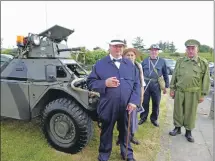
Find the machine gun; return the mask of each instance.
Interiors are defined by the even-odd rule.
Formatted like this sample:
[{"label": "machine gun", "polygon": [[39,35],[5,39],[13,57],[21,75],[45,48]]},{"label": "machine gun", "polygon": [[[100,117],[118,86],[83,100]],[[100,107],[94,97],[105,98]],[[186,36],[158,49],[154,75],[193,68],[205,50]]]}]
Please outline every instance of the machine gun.
[{"label": "machine gun", "polygon": [[70,48],[69,49],[67,45],[60,43],[64,40],[67,44],[68,35],[69,37],[75,31],[59,26],[60,25],[56,25],[52,27],[39,34],[35,34],[29,33],[27,37],[21,36],[17,36],[18,55],[16,56],[19,58],[45,58],[43,57],[52,58],[70,58],[71,56],[71,52],[73,51],[78,52],[76,51],[81,51],[81,47],[74,48]]}]

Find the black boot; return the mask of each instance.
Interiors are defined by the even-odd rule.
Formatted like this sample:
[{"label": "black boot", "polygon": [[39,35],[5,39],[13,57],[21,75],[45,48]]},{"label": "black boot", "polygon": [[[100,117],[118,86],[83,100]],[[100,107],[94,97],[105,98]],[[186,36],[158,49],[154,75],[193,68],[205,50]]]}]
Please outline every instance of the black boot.
[{"label": "black boot", "polygon": [[143,119],[141,118],[138,124],[139,125],[143,124],[146,120],[145,118]]},{"label": "black boot", "polygon": [[131,141],[130,139],[131,143],[138,145],[141,143],[134,137],[134,134],[131,134]]},{"label": "black boot", "polygon": [[178,135],[176,134],[181,134],[181,127],[175,127],[170,133],[169,131],[169,135],[174,136]]},{"label": "black boot", "polygon": [[157,120],[153,121],[150,122],[154,125],[154,126],[159,127],[159,122],[158,124]]},{"label": "black boot", "polygon": [[189,142],[194,142],[194,138],[193,138],[190,130],[186,130],[186,132],[185,136]]}]

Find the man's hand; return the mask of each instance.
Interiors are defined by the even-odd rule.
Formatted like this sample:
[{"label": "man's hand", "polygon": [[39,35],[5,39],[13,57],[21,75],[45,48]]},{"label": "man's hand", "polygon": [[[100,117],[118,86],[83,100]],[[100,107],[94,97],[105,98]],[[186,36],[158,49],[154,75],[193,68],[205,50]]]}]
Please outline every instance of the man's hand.
[{"label": "man's hand", "polygon": [[176,93],[172,90],[170,90],[170,97],[174,98],[175,94]]},{"label": "man's hand", "polygon": [[126,110],[130,111],[129,112],[129,114],[134,110],[136,109],[136,105],[131,103],[129,103]]},{"label": "man's hand", "polygon": [[118,87],[120,85],[119,80],[118,81],[116,77],[111,77],[107,79],[106,79],[105,83],[106,87]]},{"label": "man's hand", "polygon": [[205,100],[204,99],[202,96],[199,100],[199,103],[201,103]]},{"label": "man's hand", "polygon": [[166,94],[167,92],[166,87],[163,91],[163,94]]}]

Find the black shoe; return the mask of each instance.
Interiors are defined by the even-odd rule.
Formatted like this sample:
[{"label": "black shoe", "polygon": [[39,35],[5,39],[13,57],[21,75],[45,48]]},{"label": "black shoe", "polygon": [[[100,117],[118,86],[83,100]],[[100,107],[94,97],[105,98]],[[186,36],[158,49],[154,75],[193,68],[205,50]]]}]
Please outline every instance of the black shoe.
[{"label": "black shoe", "polygon": [[[129,157],[127,160],[126,158],[126,161],[136,161],[134,158],[130,159]],[[125,160],[125,157],[121,156],[123,161],[124,160]]]},{"label": "black shoe", "polygon": [[132,159],[127,159],[127,161],[136,161],[134,158]]},{"label": "black shoe", "polygon": [[138,145],[141,143],[136,139],[137,138],[131,137],[131,141],[130,139],[131,143]]},{"label": "black shoe", "polygon": [[159,127],[159,125],[156,119],[155,121],[151,121],[154,126]]},{"label": "black shoe", "polygon": [[190,130],[186,130],[186,132],[185,136],[189,142],[194,142],[194,138],[193,138]]},{"label": "black shoe", "polygon": [[147,119],[140,119],[139,123],[137,124],[139,125],[143,124],[146,120]]},{"label": "black shoe", "polygon": [[98,161],[108,161],[106,160],[102,160],[98,159]]},{"label": "black shoe", "polygon": [[178,135],[176,134],[181,134],[181,127],[175,127],[170,133],[169,131],[169,135],[174,136]]}]

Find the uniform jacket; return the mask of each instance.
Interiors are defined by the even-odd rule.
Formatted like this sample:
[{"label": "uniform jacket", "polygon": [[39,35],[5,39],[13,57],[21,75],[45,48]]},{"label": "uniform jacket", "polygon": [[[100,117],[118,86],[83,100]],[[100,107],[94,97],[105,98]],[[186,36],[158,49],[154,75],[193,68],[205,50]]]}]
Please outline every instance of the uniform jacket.
[{"label": "uniform jacket", "polygon": [[[162,76],[163,76],[165,83],[165,87],[168,88],[169,88],[169,79],[167,71],[167,69],[166,65],[165,60],[159,57],[158,56],[156,60],[152,60],[153,63],[156,64],[155,69],[156,67],[159,77]],[[157,74],[154,72],[153,67],[150,62],[150,57],[149,57],[145,59],[144,59],[142,63],[142,66],[145,79],[146,78],[151,78],[155,80],[159,79],[158,78]],[[151,76],[150,74],[151,72]]]},{"label": "uniform jacket", "polygon": [[170,85],[170,89],[173,90],[178,90],[190,92],[195,92],[200,91],[201,95],[205,96],[206,95],[207,95],[209,91],[210,83],[209,69],[208,65],[207,60],[198,56],[192,59],[187,58],[189,57],[184,57],[180,58],[177,60],[175,69],[173,73]]}]

